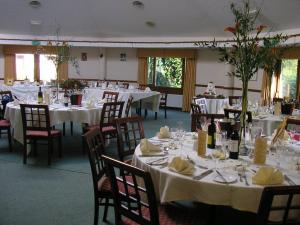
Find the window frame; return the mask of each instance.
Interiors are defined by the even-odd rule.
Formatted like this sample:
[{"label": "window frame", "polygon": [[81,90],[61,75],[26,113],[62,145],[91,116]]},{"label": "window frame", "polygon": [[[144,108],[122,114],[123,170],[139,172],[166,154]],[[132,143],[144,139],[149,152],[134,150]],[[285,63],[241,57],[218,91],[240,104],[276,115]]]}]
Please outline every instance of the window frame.
[{"label": "window frame", "polygon": [[[147,61],[149,57],[150,58],[154,58],[154,61],[152,70],[151,70],[153,74],[152,75],[152,84],[148,84],[148,78],[147,81],[147,86],[151,88],[151,90],[152,90],[165,93],[182,95],[183,93],[184,82],[186,62],[186,58],[182,57],[164,57],[154,56],[151,56],[147,57]],[[181,83],[181,87],[179,88],[163,86],[156,86],[156,59],[158,58],[181,58],[182,62],[182,72]],[[147,75],[148,77],[148,74]]]}]

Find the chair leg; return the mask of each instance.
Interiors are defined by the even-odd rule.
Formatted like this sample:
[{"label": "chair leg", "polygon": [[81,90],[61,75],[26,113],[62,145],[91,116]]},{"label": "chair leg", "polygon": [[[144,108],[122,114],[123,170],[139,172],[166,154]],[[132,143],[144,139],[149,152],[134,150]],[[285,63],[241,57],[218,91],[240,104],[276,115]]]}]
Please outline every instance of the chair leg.
[{"label": "chair leg", "polygon": [[[99,215],[99,203],[97,199],[95,199],[95,205],[94,220],[94,225],[98,225]],[[97,198],[96,195],[95,198]]]},{"label": "chair leg", "polygon": [[109,204],[109,200],[107,197],[105,200],[105,204],[103,216],[103,221],[106,222],[107,222],[107,216]]},{"label": "chair leg", "polygon": [[70,128],[71,136],[73,136],[73,121],[71,121],[70,124]]},{"label": "chair leg", "polygon": [[12,146],[11,135],[11,131],[9,127],[7,131],[8,137],[9,147],[9,151],[12,152]]},{"label": "chair leg", "polygon": [[66,131],[65,126],[65,122],[63,122],[63,136],[65,136],[65,129]]},{"label": "chair leg", "polygon": [[27,140],[24,140],[23,153],[23,164],[26,164],[27,162]]},{"label": "chair leg", "polygon": [[155,120],[157,120],[157,112],[155,112]]},{"label": "chair leg", "polygon": [[48,166],[52,165],[51,164],[51,155],[53,151],[53,142],[52,138],[49,138],[48,141]]},{"label": "chair leg", "polygon": [[145,109],[145,113],[144,117],[146,118],[148,115],[148,111],[149,110]]},{"label": "chair leg", "polygon": [[167,117],[167,107],[165,106],[164,110],[165,108],[165,120]]},{"label": "chair leg", "polygon": [[62,155],[62,138],[60,135],[58,139],[58,144],[59,156],[61,159]]},{"label": "chair leg", "polygon": [[35,140],[33,140],[33,153],[36,158],[37,154],[37,147],[36,144],[37,146],[37,141]]}]

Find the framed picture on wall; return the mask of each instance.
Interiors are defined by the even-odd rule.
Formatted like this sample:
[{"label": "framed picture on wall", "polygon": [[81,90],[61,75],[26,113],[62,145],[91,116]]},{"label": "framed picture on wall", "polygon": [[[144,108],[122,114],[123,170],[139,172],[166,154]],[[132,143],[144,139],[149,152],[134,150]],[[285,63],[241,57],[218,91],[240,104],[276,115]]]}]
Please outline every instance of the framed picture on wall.
[{"label": "framed picture on wall", "polygon": [[126,61],[126,53],[120,53],[120,61]]},{"label": "framed picture on wall", "polygon": [[81,53],[81,61],[87,61],[87,53]]}]

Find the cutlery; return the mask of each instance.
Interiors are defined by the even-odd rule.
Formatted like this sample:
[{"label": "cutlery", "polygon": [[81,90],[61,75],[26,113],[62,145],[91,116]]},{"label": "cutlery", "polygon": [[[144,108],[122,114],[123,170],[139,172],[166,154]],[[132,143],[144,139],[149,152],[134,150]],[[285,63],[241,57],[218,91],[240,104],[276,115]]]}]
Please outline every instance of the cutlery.
[{"label": "cutlery", "polygon": [[205,177],[212,173],[213,171],[214,170],[210,169],[204,172],[199,175],[193,177],[194,180],[200,180]]},{"label": "cutlery", "polygon": [[189,157],[189,155],[187,155],[187,160],[197,167],[201,169],[207,169],[209,168],[201,165],[196,164],[194,160]]},{"label": "cutlery", "polygon": [[162,158],[156,159],[146,163],[150,165],[151,165],[151,164],[159,162],[164,160],[168,158],[169,157],[164,157]]},{"label": "cutlery", "polygon": [[216,172],[223,181],[223,182],[228,183],[224,176],[217,170],[216,171]]},{"label": "cutlery", "polygon": [[296,185],[296,183],[289,177],[288,177],[285,173],[284,178],[289,184],[290,185]]},{"label": "cutlery", "polygon": [[243,176],[243,177],[245,181],[246,186],[249,186],[249,184],[245,173]]}]

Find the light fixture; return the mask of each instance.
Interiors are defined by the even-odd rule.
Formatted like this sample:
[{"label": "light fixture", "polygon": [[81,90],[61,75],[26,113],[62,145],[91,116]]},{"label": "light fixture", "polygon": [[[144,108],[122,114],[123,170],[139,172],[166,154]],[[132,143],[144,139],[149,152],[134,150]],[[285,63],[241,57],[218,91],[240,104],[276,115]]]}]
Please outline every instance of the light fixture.
[{"label": "light fixture", "polygon": [[147,26],[153,28],[151,27],[155,27],[155,23],[152,21],[146,21],[145,23]]},{"label": "light fixture", "polygon": [[42,21],[38,19],[32,19],[31,21],[30,19],[30,24],[33,25],[41,25]]},{"label": "light fixture", "polygon": [[29,2],[29,5],[33,8],[39,8],[41,6],[41,2],[37,0],[33,0]]},{"label": "light fixture", "polygon": [[143,9],[144,7],[144,3],[140,1],[136,0],[132,2],[132,4],[135,8],[139,9]]}]

